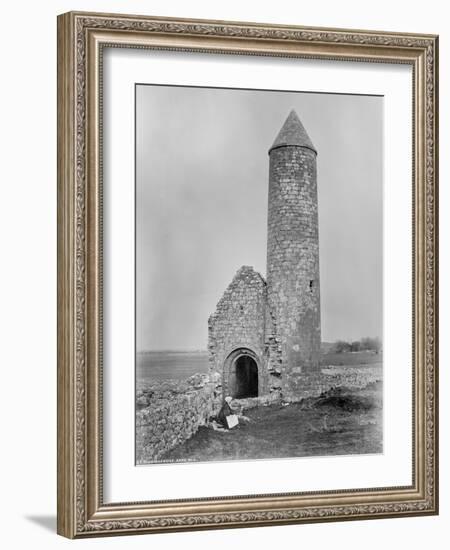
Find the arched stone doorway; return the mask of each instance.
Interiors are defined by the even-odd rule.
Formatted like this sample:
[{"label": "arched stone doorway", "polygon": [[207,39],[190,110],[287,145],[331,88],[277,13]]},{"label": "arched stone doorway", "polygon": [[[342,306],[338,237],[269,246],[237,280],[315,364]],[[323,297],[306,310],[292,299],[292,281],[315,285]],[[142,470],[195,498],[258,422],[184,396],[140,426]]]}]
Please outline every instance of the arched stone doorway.
[{"label": "arched stone doorway", "polygon": [[235,360],[234,365],[234,380],[233,397],[237,398],[256,397],[258,396],[258,370],[257,365],[254,359],[247,355],[242,355]]},{"label": "arched stone doorway", "polygon": [[240,398],[257,397],[259,393],[260,382],[258,368],[258,360],[256,354],[250,350],[245,348],[241,348],[236,350],[230,354],[225,362],[225,370],[224,375],[226,382],[227,394],[234,398]]}]

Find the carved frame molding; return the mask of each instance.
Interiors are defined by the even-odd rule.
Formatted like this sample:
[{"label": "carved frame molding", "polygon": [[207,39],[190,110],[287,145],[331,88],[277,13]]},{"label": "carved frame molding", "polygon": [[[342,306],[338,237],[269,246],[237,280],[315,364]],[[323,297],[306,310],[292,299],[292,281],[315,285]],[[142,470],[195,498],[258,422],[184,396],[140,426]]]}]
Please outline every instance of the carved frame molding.
[{"label": "carved frame molding", "polygon": [[[438,363],[438,261],[437,126],[438,104],[438,40],[437,36],[272,25],[70,12],[58,17],[58,533],[71,538],[99,535],[247,526],[432,514],[438,513],[437,371]],[[163,49],[231,54],[281,56],[374,62],[405,63],[412,65],[414,98],[413,243],[414,296],[413,343],[414,447],[413,485],[409,487],[243,496],[158,502],[104,504],[102,497],[102,355],[102,211],[101,104],[102,51],[104,46]]]}]

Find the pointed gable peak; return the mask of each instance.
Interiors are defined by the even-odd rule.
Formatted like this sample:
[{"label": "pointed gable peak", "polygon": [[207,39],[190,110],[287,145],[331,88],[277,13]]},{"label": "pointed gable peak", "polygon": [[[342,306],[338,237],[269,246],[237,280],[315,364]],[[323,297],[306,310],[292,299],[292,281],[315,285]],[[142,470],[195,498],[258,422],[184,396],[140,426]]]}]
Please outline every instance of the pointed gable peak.
[{"label": "pointed gable peak", "polygon": [[269,154],[273,149],[285,146],[295,146],[307,148],[313,151],[317,154],[317,151],[307,133],[295,110],[293,108],[289,114],[272,146],[269,150]]}]

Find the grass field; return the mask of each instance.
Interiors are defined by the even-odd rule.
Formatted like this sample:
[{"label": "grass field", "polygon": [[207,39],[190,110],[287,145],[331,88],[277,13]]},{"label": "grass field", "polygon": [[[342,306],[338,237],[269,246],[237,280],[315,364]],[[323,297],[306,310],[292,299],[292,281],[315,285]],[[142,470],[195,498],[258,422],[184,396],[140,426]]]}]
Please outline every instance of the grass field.
[{"label": "grass field", "polygon": [[373,454],[382,453],[382,383],[376,383],[356,392],[346,389],[335,389],[320,397],[307,399],[302,402],[285,406],[275,405],[251,409],[245,413],[251,420],[247,423],[241,423],[230,431],[218,432],[206,427],[201,427],[197,433],[184,443],[167,452],[163,460],[173,462],[236,460],[340,455]]},{"label": "grass field", "polygon": [[206,373],[208,370],[208,353],[205,351],[150,351],[137,354],[136,367],[136,373],[137,381],[141,382],[145,382],[153,380],[165,380],[170,379],[183,380],[196,373]]}]

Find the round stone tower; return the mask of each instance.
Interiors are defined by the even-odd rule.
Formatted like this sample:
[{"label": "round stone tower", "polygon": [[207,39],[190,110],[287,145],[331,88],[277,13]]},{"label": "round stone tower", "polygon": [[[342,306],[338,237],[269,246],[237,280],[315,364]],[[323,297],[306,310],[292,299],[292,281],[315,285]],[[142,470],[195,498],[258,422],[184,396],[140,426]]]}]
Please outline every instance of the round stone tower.
[{"label": "round stone tower", "polygon": [[294,392],[301,375],[318,372],[321,340],[319,265],[318,212],[316,158],[317,152],[295,111],[292,110],[269,151],[270,163],[268,211],[267,276],[268,326],[266,341],[269,345],[269,369],[280,376],[282,389],[287,393]]}]

